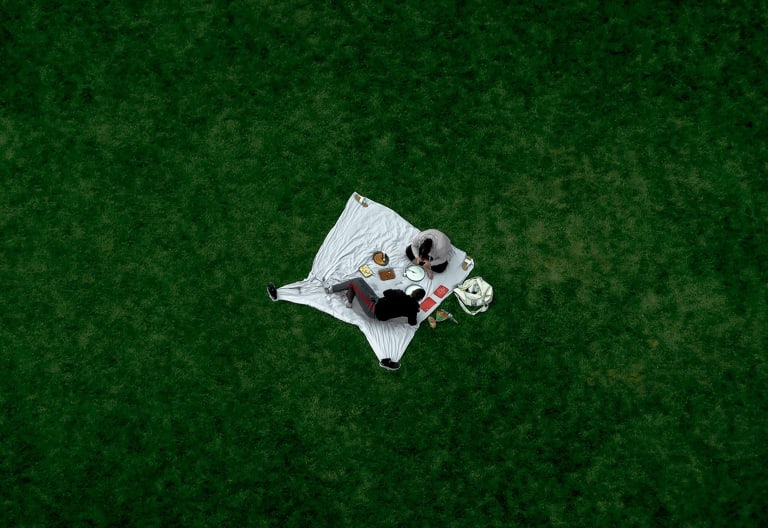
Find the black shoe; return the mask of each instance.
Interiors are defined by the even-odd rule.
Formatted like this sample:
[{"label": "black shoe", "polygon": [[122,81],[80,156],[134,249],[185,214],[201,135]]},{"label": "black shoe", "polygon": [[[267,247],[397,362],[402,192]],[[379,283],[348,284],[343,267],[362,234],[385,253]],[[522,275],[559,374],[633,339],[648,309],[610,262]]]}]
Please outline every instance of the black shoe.
[{"label": "black shoe", "polygon": [[274,284],[270,282],[267,286],[267,290],[268,294],[273,301],[277,301],[277,290]]},{"label": "black shoe", "polygon": [[379,365],[383,368],[391,371],[395,371],[399,369],[400,367],[400,363],[395,361],[393,361],[389,358],[385,358],[385,359],[380,360]]}]

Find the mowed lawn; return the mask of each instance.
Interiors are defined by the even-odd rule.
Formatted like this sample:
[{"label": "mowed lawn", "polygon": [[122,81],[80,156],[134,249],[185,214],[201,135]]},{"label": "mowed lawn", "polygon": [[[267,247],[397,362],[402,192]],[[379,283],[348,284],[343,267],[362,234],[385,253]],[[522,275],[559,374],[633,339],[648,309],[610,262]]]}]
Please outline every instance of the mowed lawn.
[{"label": "mowed lawn", "polygon": [[[157,526],[507,527],[512,526],[764,526],[768,524],[768,250],[768,70],[768,11],[758,2],[572,2],[557,6],[506,2],[104,1],[10,1],[0,7],[0,526]],[[269,301],[264,286],[301,280],[352,191],[390,207],[419,228],[439,228],[477,261],[474,272],[495,286],[491,310],[470,318],[451,297],[443,305],[460,323],[419,328],[396,373],[382,370],[360,330],[304,305]]]}]

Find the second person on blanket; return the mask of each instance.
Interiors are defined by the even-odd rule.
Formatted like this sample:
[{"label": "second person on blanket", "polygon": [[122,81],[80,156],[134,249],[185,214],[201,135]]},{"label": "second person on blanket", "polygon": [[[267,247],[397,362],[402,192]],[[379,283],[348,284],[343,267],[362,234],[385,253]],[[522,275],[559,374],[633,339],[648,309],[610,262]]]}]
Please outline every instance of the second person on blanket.
[{"label": "second person on blanket", "polygon": [[382,297],[378,296],[364,279],[356,278],[334,285],[330,285],[325,288],[327,294],[346,292],[346,305],[351,308],[355,298],[362,308],[364,313],[370,317],[381,321],[385,321],[399,317],[406,317],[410,325],[417,325],[417,315],[420,309],[420,301],[426,294],[425,290],[418,288],[409,295],[402,290],[391,289],[385,290]]},{"label": "second person on blanket", "polygon": [[441,273],[445,271],[448,266],[449,261],[453,253],[453,247],[448,237],[440,231],[435,229],[428,229],[417,234],[405,250],[407,258],[416,265],[422,266],[429,278],[433,278],[433,273]]}]

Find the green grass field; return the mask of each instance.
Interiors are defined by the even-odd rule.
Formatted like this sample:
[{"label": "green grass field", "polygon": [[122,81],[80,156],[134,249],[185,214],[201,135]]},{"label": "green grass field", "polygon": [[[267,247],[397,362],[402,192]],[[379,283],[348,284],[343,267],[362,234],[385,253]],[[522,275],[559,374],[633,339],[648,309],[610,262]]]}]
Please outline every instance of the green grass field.
[{"label": "green grass field", "polygon": [[[0,526],[258,527],[765,526],[768,522],[768,82],[768,13],[763,2],[567,2],[560,8],[502,2],[334,1],[5,1],[0,7]],[[488,312],[471,319],[451,297],[444,304],[461,323],[419,328],[397,373],[382,370],[360,330],[309,307],[267,299],[265,283],[285,284],[305,277],[320,244],[354,191],[394,209],[417,227],[441,229],[477,260],[475,272],[495,286],[496,300]]]}]

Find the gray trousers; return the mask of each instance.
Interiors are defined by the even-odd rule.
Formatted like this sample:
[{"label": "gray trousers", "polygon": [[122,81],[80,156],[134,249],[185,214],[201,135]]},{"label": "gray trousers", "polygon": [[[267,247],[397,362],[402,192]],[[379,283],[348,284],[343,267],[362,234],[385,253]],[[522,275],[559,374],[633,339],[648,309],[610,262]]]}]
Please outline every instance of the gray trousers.
[{"label": "gray trousers", "polygon": [[378,297],[368,283],[363,278],[356,278],[332,286],[331,290],[335,293],[341,292],[346,290],[346,295],[347,299],[350,303],[357,299],[362,308],[364,313],[370,317],[375,318],[375,307]]}]

